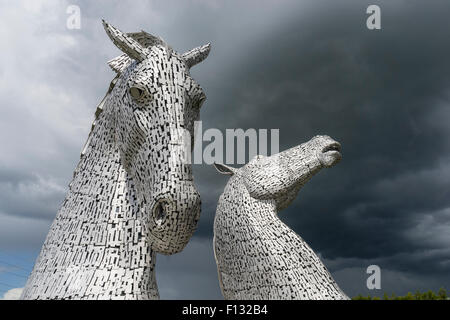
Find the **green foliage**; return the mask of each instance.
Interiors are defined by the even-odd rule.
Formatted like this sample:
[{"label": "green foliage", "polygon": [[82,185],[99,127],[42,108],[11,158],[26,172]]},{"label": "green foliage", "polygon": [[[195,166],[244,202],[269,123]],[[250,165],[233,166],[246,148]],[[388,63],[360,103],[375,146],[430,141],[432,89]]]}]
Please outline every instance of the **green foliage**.
[{"label": "green foliage", "polygon": [[[414,293],[409,292],[404,296],[396,296],[393,292],[390,296],[386,293],[384,293],[382,300],[448,300],[450,299],[447,293],[446,289],[442,288],[436,293],[431,290],[421,293],[419,290]],[[381,300],[381,298],[376,296],[372,296],[368,295],[367,297],[360,295],[352,298],[352,300]]]}]

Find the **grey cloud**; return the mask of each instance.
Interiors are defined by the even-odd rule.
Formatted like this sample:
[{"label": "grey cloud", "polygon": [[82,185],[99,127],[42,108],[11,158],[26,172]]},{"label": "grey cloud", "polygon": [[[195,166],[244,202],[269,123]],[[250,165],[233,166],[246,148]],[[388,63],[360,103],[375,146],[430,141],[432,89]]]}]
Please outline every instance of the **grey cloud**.
[{"label": "grey cloud", "polygon": [[51,221],[42,219],[16,217],[9,215],[0,214],[0,250],[4,251],[14,251],[14,250],[26,252],[34,251],[37,254],[40,250],[49,229]]},{"label": "grey cloud", "polygon": [[166,256],[158,255],[157,260],[157,281],[160,292],[161,299],[182,299],[188,297],[191,299],[223,299],[220,292],[219,285],[213,251],[212,242],[199,240],[194,238],[181,253],[173,256]]},{"label": "grey cloud", "polygon": [[22,172],[18,172],[12,169],[0,169],[0,212],[17,217],[25,217],[37,219],[51,220],[55,217],[55,213],[63,199],[66,192],[66,188],[60,186],[50,178],[46,178],[36,175]]}]

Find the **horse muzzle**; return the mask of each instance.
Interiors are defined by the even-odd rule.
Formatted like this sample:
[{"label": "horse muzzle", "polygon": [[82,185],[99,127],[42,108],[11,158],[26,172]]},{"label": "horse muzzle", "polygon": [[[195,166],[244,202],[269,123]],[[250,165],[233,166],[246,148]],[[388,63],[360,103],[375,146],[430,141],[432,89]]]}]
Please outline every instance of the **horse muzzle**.
[{"label": "horse muzzle", "polygon": [[173,192],[157,195],[156,199],[148,212],[150,216],[148,220],[149,234],[149,240],[151,241],[153,249],[162,254],[171,254],[179,252],[185,247],[195,231],[200,217],[201,207],[201,201],[200,196],[195,186],[192,181],[180,181],[173,184]]}]

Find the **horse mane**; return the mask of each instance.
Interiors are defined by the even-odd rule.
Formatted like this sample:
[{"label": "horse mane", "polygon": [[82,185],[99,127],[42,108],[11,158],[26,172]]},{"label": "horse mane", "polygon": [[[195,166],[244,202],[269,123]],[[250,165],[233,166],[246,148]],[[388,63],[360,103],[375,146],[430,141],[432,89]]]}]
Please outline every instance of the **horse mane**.
[{"label": "horse mane", "polygon": [[103,111],[103,108],[108,96],[112,91],[119,77],[119,75],[117,75],[111,82],[107,92],[104,97],[101,101],[97,106],[93,123],[92,123],[90,132],[82,150],[80,154],[80,158],[82,158],[86,153],[88,147],[92,138],[93,131],[100,115]]}]

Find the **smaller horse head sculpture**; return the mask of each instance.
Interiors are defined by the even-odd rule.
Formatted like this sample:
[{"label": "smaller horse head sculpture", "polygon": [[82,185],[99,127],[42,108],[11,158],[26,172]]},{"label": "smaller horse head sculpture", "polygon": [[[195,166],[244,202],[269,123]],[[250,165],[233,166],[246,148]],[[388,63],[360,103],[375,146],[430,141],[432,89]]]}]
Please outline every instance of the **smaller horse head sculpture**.
[{"label": "smaller horse head sculpture", "polygon": [[278,211],[287,207],[295,198],[301,187],[316,173],[325,167],[328,168],[333,166],[341,160],[340,144],[328,136],[320,135],[313,138],[309,141],[280,153],[268,157],[259,155],[253,158],[248,164],[243,167],[238,169],[220,164],[214,164],[220,173],[232,175],[237,175],[241,178],[251,197],[257,199],[266,200],[271,199],[276,202]]},{"label": "smaller horse head sculpture", "polygon": [[215,164],[218,171],[224,174],[232,175],[220,197],[214,222],[214,249],[220,286],[225,299],[347,299],[323,264],[306,242],[278,218],[277,212],[288,206],[296,197],[301,187],[322,168],[334,166],[341,159],[340,144],[327,136],[316,136],[307,142],[285,151],[268,157],[256,156],[246,165],[238,169],[220,164]]},{"label": "smaller horse head sculpture", "polygon": [[196,48],[181,55],[172,50],[162,39],[144,32],[125,34],[103,20],[104,28],[113,42],[124,54],[108,63],[118,74],[105,105],[109,104],[109,109],[114,139],[120,154],[120,160],[129,176],[133,181],[143,216],[143,225],[148,227],[148,238],[156,252],[170,254],[182,251],[195,230],[200,213],[200,197],[194,185],[191,166],[186,160],[186,152],[191,152],[194,126],[194,121],[198,120],[201,106],[206,97],[201,88],[190,76],[189,69],[206,58],[210,50],[210,44]]}]

